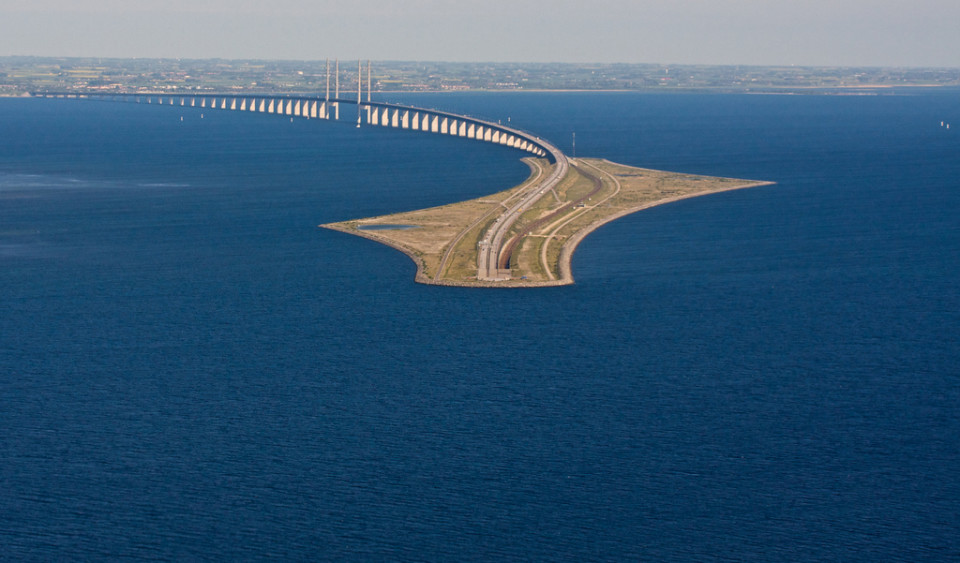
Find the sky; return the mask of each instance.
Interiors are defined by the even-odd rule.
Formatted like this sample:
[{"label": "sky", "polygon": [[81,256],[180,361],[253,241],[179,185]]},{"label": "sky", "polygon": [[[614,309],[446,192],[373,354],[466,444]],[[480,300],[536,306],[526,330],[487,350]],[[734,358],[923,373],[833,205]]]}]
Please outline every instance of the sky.
[{"label": "sky", "polygon": [[614,63],[941,67],[960,67],[960,0],[538,0],[181,0],[0,0],[0,55],[320,60],[327,58],[420,61],[507,62],[587,62]]}]

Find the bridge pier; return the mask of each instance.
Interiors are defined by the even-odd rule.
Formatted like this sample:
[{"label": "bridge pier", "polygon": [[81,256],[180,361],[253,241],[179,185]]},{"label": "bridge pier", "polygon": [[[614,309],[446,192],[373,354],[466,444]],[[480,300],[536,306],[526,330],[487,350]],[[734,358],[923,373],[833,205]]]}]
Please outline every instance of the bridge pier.
[{"label": "bridge pier", "polygon": [[[366,115],[366,124],[462,137],[507,146],[541,157],[561,154],[537,138],[503,125],[445,112],[392,104],[364,102],[361,95],[357,100],[358,122],[363,123],[364,111]],[[306,118],[339,119],[339,107],[341,103],[356,103],[335,99],[305,96],[234,95],[224,94],[112,94],[101,93],[87,94],[72,92],[46,92],[33,94],[39,97],[72,99],[125,100],[140,103],[162,105],[175,105],[215,109],[248,111]]]}]

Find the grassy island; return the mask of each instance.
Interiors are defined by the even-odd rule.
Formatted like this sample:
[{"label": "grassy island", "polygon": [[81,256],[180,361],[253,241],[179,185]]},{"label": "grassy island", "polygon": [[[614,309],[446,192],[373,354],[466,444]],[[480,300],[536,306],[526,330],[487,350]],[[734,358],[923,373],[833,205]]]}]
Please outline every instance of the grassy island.
[{"label": "grassy island", "polygon": [[509,279],[498,281],[478,281],[478,247],[485,233],[508,207],[553,166],[545,159],[527,158],[532,174],[523,184],[502,192],[476,199],[433,208],[327,224],[319,226],[368,238],[395,248],[410,256],[417,265],[416,281],[429,284],[483,287],[534,287],[572,284],[573,280],[570,264],[572,254],[581,240],[595,229],[622,216],[647,208],[681,199],[736,189],[767,185],[771,182],[683,174],[632,167],[598,159],[571,159],[568,173],[560,183],[528,208],[511,228],[505,246],[509,246]]}]

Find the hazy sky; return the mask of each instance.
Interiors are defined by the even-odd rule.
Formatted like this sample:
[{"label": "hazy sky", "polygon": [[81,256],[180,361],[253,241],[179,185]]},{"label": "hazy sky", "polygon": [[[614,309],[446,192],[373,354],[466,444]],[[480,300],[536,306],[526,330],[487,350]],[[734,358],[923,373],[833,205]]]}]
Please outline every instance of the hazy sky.
[{"label": "hazy sky", "polygon": [[355,0],[5,0],[0,0],[0,55],[300,59],[345,59],[550,62],[619,62],[790,65],[885,66],[960,66],[960,0],[538,0]]}]

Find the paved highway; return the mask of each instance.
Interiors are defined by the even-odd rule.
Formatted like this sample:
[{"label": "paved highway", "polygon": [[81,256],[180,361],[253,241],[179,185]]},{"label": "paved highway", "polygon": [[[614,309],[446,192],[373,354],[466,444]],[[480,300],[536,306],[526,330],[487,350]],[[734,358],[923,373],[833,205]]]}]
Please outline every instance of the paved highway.
[{"label": "paved highway", "polygon": [[569,163],[565,155],[553,145],[540,140],[542,146],[548,150],[555,161],[555,166],[551,174],[526,188],[518,202],[503,212],[494,222],[484,235],[479,242],[478,263],[478,279],[482,281],[502,281],[510,278],[509,273],[502,273],[501,266],[506,267],[506,256],[502,256],[504,240],[511,227],[519,218],[523,212],[549,191],[556,187],[568,173]]}]

